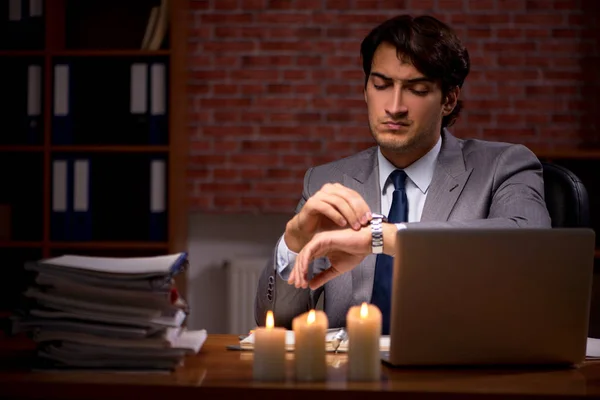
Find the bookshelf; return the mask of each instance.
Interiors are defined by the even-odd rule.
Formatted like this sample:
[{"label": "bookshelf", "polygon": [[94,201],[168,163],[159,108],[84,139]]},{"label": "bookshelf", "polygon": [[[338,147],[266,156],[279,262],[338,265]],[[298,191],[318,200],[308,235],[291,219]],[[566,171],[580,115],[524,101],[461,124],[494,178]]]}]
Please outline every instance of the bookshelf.
[{"label": "bookshelf", "polygon": [[[4,125],[0,137],[0,181],[4,189],[0,197],[0,255],[11,279],[4,279],[0,285],[0,319],[7,318],[28,278],[22,267],[25,261],[69,253],[108,256],[148,256],[181,251],[187,248],[187,199],[185,177],[187,150],[186,111],[187,32],[188,0],[22,0],[7,2],[0,13],[0,83],[7,90],[0,98],[0,119]],[[164,35],[158,35],[153,49],[141,49],[152,7],[167,9]],[[140,67],[144,74],[134,76],[134,65]],[[179,284],[184,292],[185,279]]]}]

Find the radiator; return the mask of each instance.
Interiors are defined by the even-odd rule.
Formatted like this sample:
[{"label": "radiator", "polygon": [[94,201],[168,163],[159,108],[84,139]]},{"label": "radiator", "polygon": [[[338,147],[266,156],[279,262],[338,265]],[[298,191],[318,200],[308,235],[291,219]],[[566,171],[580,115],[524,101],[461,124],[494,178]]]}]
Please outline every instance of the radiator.
[{"label": "radiator", "polygon": [[263,257],[238,257],[225,262],[227,291],[228,329],[228,333],[233,334],[247,334],[250,330],[255,328],[256,324],[254,316],[254,303],[259,277],[269,258]]}]

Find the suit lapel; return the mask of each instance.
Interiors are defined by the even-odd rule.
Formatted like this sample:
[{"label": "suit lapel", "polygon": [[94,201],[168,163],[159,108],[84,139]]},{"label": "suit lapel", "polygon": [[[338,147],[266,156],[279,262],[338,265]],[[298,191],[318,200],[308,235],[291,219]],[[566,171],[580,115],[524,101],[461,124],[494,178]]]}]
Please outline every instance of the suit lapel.
[{"label": "suit lapel", "polygon": [[343,185],[354,190],[363,197],[373,212],[380,212],[381,208],[381,196],[379,186],[379,177],[377,153],[377,148],[373,148],[373,151],[365,152],[363,160],[358,160],[354,165],[354,170],[346,172],[343,177]]},{"label": "suit lapel", "polygon": [[421,218],[421,221],[447,221],[450,214],[472,171],[465,168],[463,154],[458,140],[445,129],[442,134],[442,145],[430,187],[430,191],[427,196]]},{"label": "suit lapel", "polygon": [[[354,190],[362,196],[369,206],[372,212],[381,212],[381,191],[379,183],[379,171],[377,155],[377,149],[376,146],[372,151],[366,152],[363,160],[359,160],[355,164],[355,169],[344,175],[343,185]],[[364,301],[370,301],[371,298],[376,257],[370,254],[355,268],[351,271],[352,287],[352,304],[359,304]]]}]

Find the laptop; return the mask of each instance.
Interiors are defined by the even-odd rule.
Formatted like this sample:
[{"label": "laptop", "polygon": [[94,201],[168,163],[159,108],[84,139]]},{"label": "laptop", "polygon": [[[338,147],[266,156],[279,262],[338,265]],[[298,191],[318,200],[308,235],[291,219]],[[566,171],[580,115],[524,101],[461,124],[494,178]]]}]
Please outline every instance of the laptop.
[{"label": "laptop", "polygon": [[390,347],[388,352],[382,352],[382,360],[389,366],[491,365],[576,364],[585,360],[594,261],[595,235],[594,230],[583,228],[520,229],[445,228],[441,229],[407,229],[398,231],[393,281],[390,329]]}]

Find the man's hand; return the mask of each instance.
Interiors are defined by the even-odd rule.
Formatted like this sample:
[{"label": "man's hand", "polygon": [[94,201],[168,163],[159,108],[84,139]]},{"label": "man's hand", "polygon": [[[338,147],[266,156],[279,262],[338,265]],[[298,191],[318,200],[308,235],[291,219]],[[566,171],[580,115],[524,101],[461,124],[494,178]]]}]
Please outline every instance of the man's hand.
[{"label": "man's hand", "polygon": [[370,209],[365,200],[357,192],[338,183],[330,184],[328,183],[306,201],[300,212],[287,223],[284,238],[287,247],[292,251],[297,253],[319,232],[349,227],[357,231],[371,219]]},{"label": "man's hand", "polygon": [[[309,287],[314,290],[334,278],[356,267],[365,257],[371,253],[371,229],[367,226],[358,230],[348,229],[343,229],[317,233],[304,247],[297,256],[295,265],[290,274],[288,282],[298,288],[305,288]],[[309,283],[307,280],[309,267],[313,259],[328,256],[331,266],[317,275]]]}]

